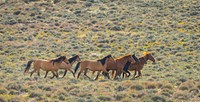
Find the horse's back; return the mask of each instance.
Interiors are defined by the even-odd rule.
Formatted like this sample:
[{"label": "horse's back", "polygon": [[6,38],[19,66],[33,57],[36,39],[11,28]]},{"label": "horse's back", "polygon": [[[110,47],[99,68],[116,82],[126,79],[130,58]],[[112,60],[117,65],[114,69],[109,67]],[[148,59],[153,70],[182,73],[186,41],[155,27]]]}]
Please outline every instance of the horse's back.
[{"label": "horse's back", "polygon": [[83,68],[87,68],[93,71],[100,70],[102,69],[102,64],[99,62],[95,60],[85,60],[81,62],[81,67]]}]

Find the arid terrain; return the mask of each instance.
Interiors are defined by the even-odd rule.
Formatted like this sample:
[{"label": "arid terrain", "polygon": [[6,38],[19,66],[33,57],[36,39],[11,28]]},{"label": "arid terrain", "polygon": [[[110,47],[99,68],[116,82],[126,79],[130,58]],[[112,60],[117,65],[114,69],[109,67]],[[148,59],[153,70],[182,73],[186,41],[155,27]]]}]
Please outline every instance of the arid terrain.
[{"label": "arid terrain", "polygon": [[[128,102],[200,102],[200,0],[0,0],[0,102],[82,102],[103,102],[107,101]],[[143,52],[148,52],[152,53],[156,61],[155,65],[149,60],[142,70],[142,77],[138,78],[132,79],[134,72],[131,72],[131,77],[123,79],[114,80],[105,79],[103,75],[100,75],[98,80],[90,80],[82,74],[79,79],[74,78],[69,71],[64,78],[60,78],[63,74],[64,70],[59,70],[59,78],[50,79],[51,73],[48,74],[47,78],[43,78],[46,72],[40,70],[40,78],[35,72],[31,78],[29,73],[23,74],[28,61],[35,59],[43,59],[48,60],[63,55],[69,58],[75,55],[79,55],[81,59],[98,60],[109,54],[116,58],[129,54],[135,54],[138,58],[143,56]],[[96,77],[96,72],[93,76],[91,70],[87,74],[92,78]],[[77,61],[72,68],[74,71]],[[30,71],[34,69],[31,67]]]}]

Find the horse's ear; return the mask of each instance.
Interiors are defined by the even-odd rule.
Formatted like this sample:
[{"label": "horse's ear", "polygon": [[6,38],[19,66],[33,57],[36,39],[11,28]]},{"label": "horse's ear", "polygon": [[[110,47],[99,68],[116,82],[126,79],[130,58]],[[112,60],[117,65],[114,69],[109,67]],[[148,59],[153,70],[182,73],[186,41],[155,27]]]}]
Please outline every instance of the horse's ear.
[{"label": "horse's ear", "polygon": [[145,52],[142,53],[145,55],[149,54],[149,53],[145,51]]}]

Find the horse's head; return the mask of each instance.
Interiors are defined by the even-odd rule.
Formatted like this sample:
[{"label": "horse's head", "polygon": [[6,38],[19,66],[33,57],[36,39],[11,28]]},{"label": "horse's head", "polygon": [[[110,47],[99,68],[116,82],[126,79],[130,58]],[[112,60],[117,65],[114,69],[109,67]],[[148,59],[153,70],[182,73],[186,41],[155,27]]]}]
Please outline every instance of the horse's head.
[{"label": "horse's head", "polygon": [[110,55],[107,56],[102,59],[98,60],[99,61],[102,63],[103,66],[107,61],[114,61],[113,57]]},{"label": "horse's head", "polygon": [[79,55],[74,56],[76,57],[76,61],[79,62],[81,60],[79,56]]},{"label": "horse's head", "polygon": [[115,61],[113,57],[111,56],[113,55],[109,55],[107,56],[108,60],[108,61],[113,62]]},{"label": "horse's head", "polygon": [[155,62],[155,60],[152,54],[151,53],[147,53],[149,54],[146,54],[147,59],[151,60],[154,64]]}]

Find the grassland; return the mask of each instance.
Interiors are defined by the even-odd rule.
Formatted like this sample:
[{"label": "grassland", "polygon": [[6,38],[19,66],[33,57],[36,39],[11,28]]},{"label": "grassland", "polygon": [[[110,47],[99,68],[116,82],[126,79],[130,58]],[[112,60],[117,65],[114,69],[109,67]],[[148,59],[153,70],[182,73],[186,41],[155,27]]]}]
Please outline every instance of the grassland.
[{"label": "grassland", "polygon": [[[17,102],[58,102],[62,101],[91,102],[110,101],[131,102],[135,101],[154,102],[200,102],[200,19],[200,4],[199,0],[1,0],[0,3],[0,101]],[[139,57],[143,56],[144,50],[153,53],[156,60],[156,64],[148,63],[142,71],[143,77],[134,80],[127,78],[123,80],[111,80],[105,79],[102,75],[98,81],[89,80],[82,75],[80,79],[73,78],[70,72],[65,78],[50,79],[50,73],[48,78],[39,77],[35,74],[30,79],[29,75],[22,75],[27,62],[32,59],[48,59],[63,55],[70,57],[76,54],[80,55],[81,59],[99,59],[111,53],[116,58],[125,54],[135,54]],[[63,70],[59,72],[60,76],[63,74]],[[95,75],[88,75],[94,78]],[[42,77],[45,72],[41,72]]]}]

